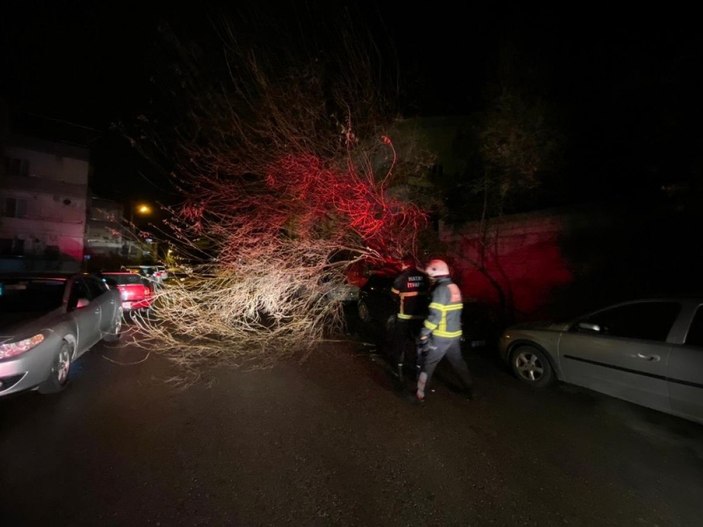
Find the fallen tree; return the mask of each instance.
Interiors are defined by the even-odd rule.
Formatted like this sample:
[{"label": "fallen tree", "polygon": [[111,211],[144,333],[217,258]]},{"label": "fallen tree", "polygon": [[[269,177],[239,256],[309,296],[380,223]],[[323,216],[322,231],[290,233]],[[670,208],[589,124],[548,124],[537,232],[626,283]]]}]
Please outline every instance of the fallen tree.
[{"label": "fallen tree", "polygon": [[388,190],[429,165],[432,157],[416,145],[403,141],[413,158],[396,151],[393,139],[386,134],[394,117],[382,96],[383,79],[375,78],[367,41],[356,39],[349,27],[337,32],[336,55],[326,57],[294,54],[293,45],[264,54],[237,41],[229,26],[220,27],[227,77],[223,79],[203,70],[203,50],[184,45],[169,32],[167,41],[178,59],[167,72],[172,76],[174,114],[179,120],[165,122],[142,116],[141,129],[132,142],[147,152],[176,160],[171,177],[185,197],[183,203],[169,207],[168,229],[163,231],[181,251],[208,256],[186,284],[167,285],[159,290],[151,317],[137,317],[142,345],[169,351],[174,358],[189,366],[210,358],[264,366],[285,355],[308,349],[342,325],[340,292],[346,285],[346,271],[358,261],[374,266],[416,251],[416,238],[426,226],[426,213],[411,202],[394,198]]}]

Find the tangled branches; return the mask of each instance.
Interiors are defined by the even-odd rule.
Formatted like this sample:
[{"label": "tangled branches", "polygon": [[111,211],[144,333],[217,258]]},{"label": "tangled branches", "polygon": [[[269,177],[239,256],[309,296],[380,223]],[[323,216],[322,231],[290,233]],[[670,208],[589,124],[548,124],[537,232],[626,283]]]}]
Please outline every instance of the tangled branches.
[{"label": "tangled branches", "polygon": [[[414,249],[416,235],[425,222],[425,213],[413,204],[392,198],[387,191],[394,181],[397,156],[390,138],[379,133],[385,118],[372,96],[378,83],[371,82],[370,65],[354,39],[343,38],[347,56],[335,56],[332,65],[285,55],[286,60],[272,61],[231,41],[227,45],[228,84],[207,82],[198,66],[197,53],[181,53],[185,66],[178,68],[177,86],[183,86],[188,104],[183,121],[174,126],[178,137],[173,150],[179,162],[174,174],[186,200],[171,211],[170,232],[182,251],[208,256],[186,284],[168,284],[159,292],[152,317],[136,319],[145,338],[141,343],[171,350],[184,365],[214,358],[264,366],[287,354],[308,348],[341,326],[344,291],[348,288],[345,272],[353,263],[387,261]],[[349,71],[338,72],[339,64],[348,64]],[[286,72],[280,70],[281,62],[288,64]],[[363,115],[355,127],[354,115]]]},{"label": "tangled branches", "polygon": [[342,326],[342,304],[348,290],[345,272],[353,262],[382,260],[392,251],[399,252],[424,219],[424,214],[414,206],[389,198],[375,180],[324,168],[319,160],[309,155],[296,159],[288,156],[265,172],[265,176],[255,181],[240,181],[239,185],[215,179],[206,187],[202,184],[199,204],[185,204],[179,218],[191,226],[182,230],[184,245],[194,232],[216,249],[217,260],[194,274],[186,284],[169,284],[161,290],[154,308],[155,317],[137,319],[149,342],[181,351],[179,361],[186,364],[216,357],[265,366],[288,352],[303,351]]},{"label": "tangled branches", "polygon": [[207,276],[196,272],[189,280],[167,284],[159,291],[151,316],[138,316],[135,320],[145,338],[139,342],[145,346],[170,350],[179,363],[187,368],[194,366],[206,359],[215,359],[258,367],[270,365],[285,355],[308,351],[313,343],[324,337],[329,328],[340,324],[341,306],[336,296],[339,284],[334,282],[320,283],[320,274],[326,271],[304,261],[294,268],[289,255],[263,255],[255,262],[242,263],[237,269],[223,270],[217,276]]}]

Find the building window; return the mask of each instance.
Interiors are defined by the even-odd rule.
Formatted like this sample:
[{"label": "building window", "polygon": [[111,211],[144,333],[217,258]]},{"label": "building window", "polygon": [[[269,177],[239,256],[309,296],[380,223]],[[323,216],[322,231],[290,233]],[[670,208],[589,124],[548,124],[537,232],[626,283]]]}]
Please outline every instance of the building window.
[{"label": "building window", "polygon": [[24,254],[24,240],[15,238],[13,239],[0,239],[0,255],[5,256],[16,256]]},{"label": "building window", "polygon": [[27,177],[29,173],[29,164],[28,160],[24,159],[10,158],[6,157],[4,160],[5,164],[6,174],[10,176],[20,176]]},{"label": "building window", "polygon": [[24,218],[27,216],[27,201],[24,199],[20,199],[9,197],[2,200],[0,204],[2,206],[1,215],[5,217]]},{"label": "building window", "polygon": [[50,259],[58,259],[58,258],[60,254],[60,250],[58,245],[47,245],[45,248],[44,252],[44,256]]}]

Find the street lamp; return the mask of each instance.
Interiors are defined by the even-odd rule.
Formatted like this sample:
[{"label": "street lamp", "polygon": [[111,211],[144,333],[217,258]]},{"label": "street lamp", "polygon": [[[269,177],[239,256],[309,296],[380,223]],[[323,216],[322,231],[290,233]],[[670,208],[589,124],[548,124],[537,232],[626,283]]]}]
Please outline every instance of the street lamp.
[{"label": "street lamp", "polygon": [[152,212],[152,208],[149,204],[143,203],[136,203],[130,206],[130,213],[129,218],[130,224],[134,224],[134,214],[135,210],[139,216],[149,216]]},{"label": "street lamp", "polygon": [[143,215],[147,215],[151,213],[152,209],[151,208],[148,204],[143,203],[136,205],[136,210],[139,214]]},{"label": "street lamp", "polygon": [[151,215],[153,211],[152,206],[144,202],[130,201],[128,206],[129,210],[129,221],[128,230],[130,233],[132,238],[128,244],[127,249],[127,257],[132,258],[132,251],[133,247],[137,249],[139,247],[134,247],[135,243],[139,243],[139,234],[140,228],[135,223],[135,212],[138,220],[141,217],[146,217]]}]

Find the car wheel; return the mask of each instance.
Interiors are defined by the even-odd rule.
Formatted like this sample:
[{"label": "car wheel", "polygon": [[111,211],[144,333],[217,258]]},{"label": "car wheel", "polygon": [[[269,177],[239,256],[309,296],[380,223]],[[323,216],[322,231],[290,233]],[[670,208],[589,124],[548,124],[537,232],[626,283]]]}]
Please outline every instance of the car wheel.
[{"label": "car wheel", "polygon": [[535,347],[523,345],[518,347],[511,355],[511,366],[514,373],[520,380],[527,384],[536,388],[543,388],[551,384],[554,378],[554,371],[549,361],[544,353]]},{"label": "car wheel", "polygon": [[123,320],[123,310],[121,307],[116,311],[115,320],[112,329],[102,338],[106,342],[114,342],[120,339]]},{"label": "car wheel", "polygon": [[64,389],[68,381],[71,364],[72,349],[68,342],[62,341],[61,346],[55,357],[48,377],[38,388],[39,393],[44,394],[48,394],[57,393]]},{"label": "car wheel", "polygon": [[358,316],[363,322],[368,323],[372,320],[370,311],[369,307],[365,301],[361,300],[358,304]]}]

